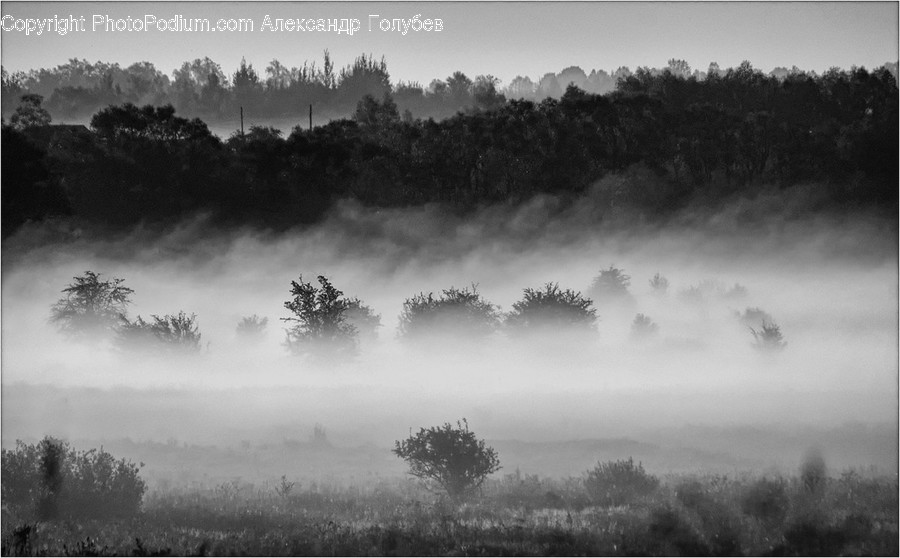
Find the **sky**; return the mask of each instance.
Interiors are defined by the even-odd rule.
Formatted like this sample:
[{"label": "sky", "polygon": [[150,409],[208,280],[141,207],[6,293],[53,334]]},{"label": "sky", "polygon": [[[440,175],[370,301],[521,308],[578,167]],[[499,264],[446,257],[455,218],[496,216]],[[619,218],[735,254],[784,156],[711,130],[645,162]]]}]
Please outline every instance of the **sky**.
[{"label": "sky", "polygon": [[[75,57],[124,65],[147,60],[169,75],[185,61],[209,56],[231,75],[244,57],[262,74],[272,58],[289,67],[315,61],[320,66],[326,48],[339,68],[349,64],[362,53],[385,58],[393,82],[412,81],[424,85],[460,70],[471,77],[490,73],[506,84],[519,74],[534,79],[576,64],[589,73],[593,69],[614,70],[621,66],[664,67],[670,58],[686,59],[693,68],[705,70],[713,60],[726,69],[747,60],[766,73],[779,65],[823,72],[832,66],[873,68],[898,59],[898,2],[452,2],[405,2],[383,3],[345,2],[308,3],[278,2],[3,2],[2,63],[8,72],[53,67]],[[94,16],[142,19],[148,15],[167,20],[176,17],[218,19],[252,19],[254,31],[206,33],[143,31],[106,31],[92,26]],[[266,15],[272,19],[356,18],[363,28],[352,36],[330,32],[262,31]],[[85,17],[85,30],[79,32],[28,34],[13,29],[16,19]],[[421,13],[421,19],[442,19],[441,32],[382,32],[378,27],[379,19],[412,18]],[[369,31],[369,15],[379,15]]]}]

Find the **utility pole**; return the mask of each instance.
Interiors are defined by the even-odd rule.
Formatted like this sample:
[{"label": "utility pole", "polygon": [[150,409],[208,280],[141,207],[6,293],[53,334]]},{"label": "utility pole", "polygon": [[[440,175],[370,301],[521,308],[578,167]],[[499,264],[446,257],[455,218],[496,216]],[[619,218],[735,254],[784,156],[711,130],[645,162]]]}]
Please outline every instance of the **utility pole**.
[{"label": "utility pole", "polygon": [[241,105],[240,110],[240,117],[241,135],[242,140],[244,137],[244,131],[243,112],[243,108]]},{"label": "utility pole", "polygon": [[312,104],[310,104],[309,107],[309,130],[311,131],[313,126],[312,121]]}]

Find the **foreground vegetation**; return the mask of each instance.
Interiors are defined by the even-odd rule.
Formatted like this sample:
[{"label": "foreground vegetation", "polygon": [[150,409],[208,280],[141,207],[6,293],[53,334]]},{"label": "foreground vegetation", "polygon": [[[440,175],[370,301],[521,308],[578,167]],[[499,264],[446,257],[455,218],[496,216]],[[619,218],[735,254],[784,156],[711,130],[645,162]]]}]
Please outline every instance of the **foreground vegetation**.
[{"label": "foreground vegetation", "polygon": [[[343,485],[293,482],[286,477],[257,485],[235,481],[215,485],[174,488],[161,486],[145,494],[140,510],[119,506],[117,514],[102,514],[103,497],[97,507],[57,507],[51,517],[44,506],[23,505],[22,494],[9,494],[7,482],[13,452],[4,451],[2,555],[377,555],[898,555],[898,478],[880,477],[848,471],[829,477],[819,456],[809,456],[796,476],[716,475],[685,475],[656,477],[632,460],[601,462],[578,478],[551,479],[514,472],[488,478],[475,493],[464,499],[450,498],[412,479],[378,478]],[[71,463],[103,480],[101,468],[76,459]],[[123,479],[122,488],[143,488],[141,480],[131,473]],[[105,503],[116,504],[118,497],[107,491]]]},{"label": "foreground vegetation", "polygon": [[234,483],[203,490],[152,492],[145,498],[144,510],[133,519],[116,521],[76,520],[27,523],[21,518],[4,518],[3,555],[552,555],[898,555],[897,479],[866,479],[850,472],[838,479],[828,479],[818,491],[809,492],[797,478],[733,478],[721,476],[667,478],[651,492],[624,506],[595,505],[580,479],[552,480],[512,474],[485,484],[482,496],[460,506],[421,490],[411,483],[386,481],[341,489],[318,486],[302,489],[289,483],[257,488]]}]

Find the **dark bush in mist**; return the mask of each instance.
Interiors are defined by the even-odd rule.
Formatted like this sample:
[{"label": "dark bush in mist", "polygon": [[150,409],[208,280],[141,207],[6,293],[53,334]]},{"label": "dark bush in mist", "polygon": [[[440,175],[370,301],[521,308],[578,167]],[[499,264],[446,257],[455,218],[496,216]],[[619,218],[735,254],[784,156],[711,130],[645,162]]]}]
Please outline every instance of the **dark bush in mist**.
[{"label": "dark bush in mist", "polygon": [[370,307],[361,302],[357,297],[348,299],[348,304],[345,313],[347,321],[355,327],[359,333],[360,338],[364,340],[372,340],[376,338],[378,328],[381,327],[381,316]]},{"label": "dark bush in mist", "polygon": [[667,294],[669,283],[668,279],[657,272],[648,282],[653,291],[654,294],[661,296],[663,296]]},{"label": "dark bush in mist", "polygon": [[133,321],[123,319],[118,331],[118,340],[121,347],[132,350],[146,350],[156,352],[165,352],[187,354],[200,352],[201,347],[200,343],[201,337],[195,314],[187,315],[183,310],[174,315],[167,314],[161,317],[157,315],[151,315],[151,321],[145,321],[140,315]]},{"label": "dark bush in mist", "polygon": [[310,354],[326,358],[342,358],[355,355],[358,350],[359,330],[355,324],[351,322],[351,305],[361,306],[358,300],[344,297],[344,293],[333,286],[327,277],[319,275],[317,279],[319,287],[303,281],[301,276],[298,281],[292,281],[291,300],[286,301],[283,306],[294,315],[281,319],[292,327],[286,330],[287,336],[286,344],[289,350],[295,354]]},{"label": "dark bush in mist", "polygon": [[421,479],[428,487],[445,491],[452,499],[459,500],[472,495],[482,484],[487,477],[501,468],[496,452],[469,430],[467,423],[464,419],[455,426],[447,423],[440,427],[423,428],[417,433],[395,443],[394,454],[403,459],[410,465],[409,474]]},{"label": "dark bush in mist", "polygon": [[452,287],[443,291],[440,297],[435,297],[433,293],[425,294],[421,293],[405,300],[399,320],[398,333],[402,338],[411,339],[427,337],[449,332],[474,339],[487,337],[496,331],[500,324],[500,314],[496,306],[485,300],[477,291],[477,287],[459,289]]},{"label": "dark bush in mist", "polygon": [[632,458],[625,460],[598,462],[594,468],[586,472],[584,483],[586,489],[593,501],[600,505],[607,506],[621,506],[652,495],[657,489],[659,485],[659,479],[645,471],[641,463],[635,465]]},{"label": "dark bush in mist", "polygon": [[630,333],[632,339],[636,341],[645,341],[657,335],[660,327],[649,317],[639,312],[635,317],[632,323]]},{"label": "dark bush in mist", "polygon": [[512,311],[507,314],[504,321],[505,327],[514,333],[534,332],[541,330],[578,329],[589,330],[594,328],[597,317],[591,300],[570,289],[561,290],[557,283],[547,283],[541,289],[525,288],[522,300],[513,304]]},{"label": "dark bush in mist", "polygon": [[134,291],[122,285],[124,279],[100,280],[101,275],[92,271],[86,271],[84,275],[78,277],[62,291],[66,296],[55,303],[51,309],[51,321],[57,325],[62,332],[77,337],[87,337],[108,335],[114,332],[119,324],[123,320]]},{"label": "dark bush in mist", "polygon": [[591,297],[599,303],[627,304],[633,302],[633,298],[628,289],[630,285],[630,276],[625,274],[624,270],[611,266],[606,269],[601,269],[598,276],[594,278],[589,290]]},{"label": "dark bush in mist", "polygon": [[261,318],[255,314],[251,316],[243,317],[236,327],[236,333],[239,339],[250,341],[259,341],[265,334],[266,327],[269,319],[266,317]]},{"label": "dark bush in mist", "polygon": [[754,346],[758,349],[764,351],[779,351],[785,348],[787,344],[784,339],[779,326],[773,322],[764,321],[759,329],[749,328],[755,340]]},{"label": "dark bush in mist", "polygon": [[735,312],[736,316],[743,326],[750,328],[761,327],[765,323],[774,323],[772,316],[760,308],[758,307],[747,307],[743,313]]},{"label": "dark bush in mist", "polygon": [[146,485],[139,475],[139,467],[124,459],[117,460],[105,450],[76,451],[65,442],[47,437],[37,444],[28,445],[18,441],[14,450],[2,450],[2,503],[20,519],[28,520],[79,519],[121,519],[133,516],[139,512]]},{"label": "dark bush in mist", "polygon": [[821,452],[814,448],[807,451],[800,466],[800,481],[803,489],[812,494],[817,493],[823,489],[828,480],[826,466],[824,458]]}]

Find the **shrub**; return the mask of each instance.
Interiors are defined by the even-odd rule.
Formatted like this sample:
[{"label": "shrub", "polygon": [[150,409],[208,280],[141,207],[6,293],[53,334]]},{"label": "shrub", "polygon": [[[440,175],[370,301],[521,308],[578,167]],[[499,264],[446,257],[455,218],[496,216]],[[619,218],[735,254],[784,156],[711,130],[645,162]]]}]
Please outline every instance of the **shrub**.
[{"label": "shrub", "polygon": [[51,322],[56,323],[62,332],[75,336],[86,336],[108,334],[114,332],[131,301],[130,297],[134,291],[122,285],[124,279],[114,278],[112,280],[100,281],[101,274],[87,270],[83,276],[73,278],[74,282],[61,291],[67,295],[55,303],[51,310]]},{"label": "shrub", "polygon": [[352,301],[343,296],[343,292],[335,288],[326,277],[321,275],[317,277],[320,287],[316,287],[300,278],[291,282],[293,298],[283,304],[294,315],[281,320],[294,324],[287,332],[286,346],[295,354],[311,354],[316,356],[330,358],[351,356],[357,354],[359,333],[356,326],[350,322],[348,312]]},{"label": "shrub", "polygon": [[251,341],[259,340],[264,336],[266,327],[269,319],[265,317],[261,318],[255,314],[248,317],[243,317],[236,327],[236,333],[238,337],[244,340]]},{"label": "shrub", "polygon": [[659,326],[645,314],[638,313],[632,323],[631,330],[631,337],[637,341],[645,340],[652,337],[658,333]]},{"label": "shrub", "polygon": [[359,333],[360,338],[370,340],[374,339],[377,335],[377,330],[381,325],[381,316],[375,313],[372,308],[362,303],[359,299],[354,297],[348,300],[347,308],[345,314],[347,321],[356,328]]},{"label": "shrub", "polygon": [[488,447],[469,430],[467,422],[464,418],[456,427],[446,422],[442,427],[422,428],[417,434],[396,443],[393,453],[407,462],[410,467],[409,474],[423,480],[428,488],[444,490],[452,499],[457,500],[470,495],[481,486],[487,476],[501,469],[496,451]]},{"label": "shrub", "polygon": [[575,292],[569,289],[561,290],[556,283],[547,283],[542,289],[525,288],[522,300],[513,304],[513,310],[506,316],[505,325],[514,331],[523,331],[544,328],[569,328],[592,329],[596,321],[596,311],[591,300],[583,297],[580,292]]},{"label": "shrub", "polygon": [[656,477],[646,473],[640,462],[636,466],[630,456],[628,460],[623,460],[600,462],[591,470],[586,473],[585,486],[589,494],[596,503],[605,506],[620,506],[650,495],[658,488],[659,481]]},{"label": "shrub", "polygon": [[590,295],[596,300],[628,300],[631,296],[628,290],[630,283],[630,276],[626,275],[623,270],[615,267],[611,265],[608,269],[600,270],[599,274],[594,280],[590,288]]},{"label": "shrub", "polygon": [[658,272],[648,281],[655,294],[660,295],[664,295],[668,292],[669,283],[668,279],[663,276]]},{"label": "shrub", "polygon": [[139,474],[139,467],[124,459],[117,460],[105,450],[76,451],[64,442],[47,437],[35,445],[27,445],[18,440],[15,450],[2,450],[2,497],[4,504],[21,517],[45,520],[59,518],[98,519],[130,517],[138,513],[146,486]]},{"label": "shrub", "polygon": [[182,311],[175,315],[166,315],[162,317],[151,315],[153,322],[147,322],[139,315],[133,323],[123,318],[120,330],[120,341],[125,348],[186,353],[194,353],[199,352],[201,335],[196,320],[196,315],[192,314],[188,316]]},{"label": "shrub", "polygon": [[759,331],[751,327],[750,329],[755,339],[755,347],[761,350],[770,351],[775,351],[783,349],[787,344],[783,339],[782,334],[778,325],[772,322],[763,322]]},{"label": "shrub", "polygon": [[750,328],[756,327],[760,327],[765,323],[772,323],[773,319],[772,316],[760,308],[756,307],[747,307],[743,313],[737,312],[735,314],[737,318],[741,323],[743,325]]},{"label": "shrub", "polygon": [[746,488],[741,496],[741,508],[744,513],[761,521],[776,524],[782,523],[786,516],[790,502],[786,490],[784,482],[763,478],[754,482]]},{"label": "shrub", "polygon": [[496,307],[482,298],[474,284],[471,289],[457,289],[452,287],[444,291],[441,297],[435,298],[432,292],[427,295],[421,293],[405,301],[399,322],[398,331],[401,337],[410,338],[420,337],[432,334],[452,332],[471,338],[485,337],[496,331],[500,322],[500,315]]},{"label": "shrub", "polygon": [[810,493],[816,493],[820,491],[826,483],[827,477],[827,471],[824,458],[819,450],[815,449],[811,449],[806,453],[800,467],[800,480],[803,488]]}]

